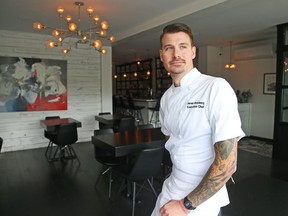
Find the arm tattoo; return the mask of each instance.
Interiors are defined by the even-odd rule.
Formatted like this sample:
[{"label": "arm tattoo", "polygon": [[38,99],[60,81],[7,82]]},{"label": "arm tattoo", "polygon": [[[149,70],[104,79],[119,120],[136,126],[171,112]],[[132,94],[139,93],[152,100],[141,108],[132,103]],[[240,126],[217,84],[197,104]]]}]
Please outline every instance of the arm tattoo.
[{"label": "arm tattoo", "polygon": [[224,186],[229,179],[236,170],[237,162],[237,137],[232,139],[226,140],[215,143],[214,147],[215,151],[215,157],[214,161],[208,170],[206,174],[198,186],[188,195],[193,204],[197,206],[199,205],[208,199]]},{"label": "arm tattoo", "polygon": [[222,160],[226,160],[231,152],[232,150],[233,145],[231,141],[232,140],[223,140],[225,141],[218,142],[215,147],[216,148],[218,148],[221,153],[220,152],[220,156]]}]

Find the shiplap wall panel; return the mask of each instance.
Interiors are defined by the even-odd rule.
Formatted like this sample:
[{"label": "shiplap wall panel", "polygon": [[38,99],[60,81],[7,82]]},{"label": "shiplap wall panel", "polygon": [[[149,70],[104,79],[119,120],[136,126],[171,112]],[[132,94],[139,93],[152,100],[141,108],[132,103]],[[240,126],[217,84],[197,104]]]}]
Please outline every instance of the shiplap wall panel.
[{"label": "shiplap wall panel", "polygon": [[[37,58],[61,60],[67,60],[67,82],[68,110],[50,111],[24,112],[0,112],[0,135],[4,141],[2,151],[12,151],[43,147],[47,147],[48,140],[44,138],[44,130],[40,125],[40,120],[45,118],[45,116],[59,115],[61,117],[72,117],[82,122],[82,127],[78,129],[78,142],[90,141],[94,130],[98,127],[98,122],[95,121],[94,116],[98,113],[102,111],[103,101],[103,89],[101,85],[102,72],[103,68],[102,64],[103,58],[111,58],[111,54],[106,57],[101,57],[100,54],[93,49],[72,49],[68,56],[61,55],[60,48],[53,49],[49,49],[44,46],[45,42],[49,37],[38,34],[30,34],[18,32],[13,32],[0,30],[0,56],[22,57],[31,58]],[[104,70],[109,72],[109,66]]]}]

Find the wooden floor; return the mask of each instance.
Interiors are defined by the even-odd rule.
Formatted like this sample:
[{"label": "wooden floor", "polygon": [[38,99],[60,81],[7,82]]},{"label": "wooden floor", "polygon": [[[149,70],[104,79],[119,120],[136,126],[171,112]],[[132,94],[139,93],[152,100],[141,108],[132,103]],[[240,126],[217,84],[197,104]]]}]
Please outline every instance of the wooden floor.
[{"label": "wooden floor", "polygon": [[[117,192],[120,183],[120,179],[115,179],[113,186],[112,200],[108,200],[108,187],[107,178],[102,178],[96,190],[94,188],[95,179],[99,175],[100,165],[95,161],[93,153],[93,147],[91,143],[81,143],[74,145],[81,162],[81,166],[78,166],[77,161],[65,163],[58,162],[48,163],[44,155],[45,149],[46,148],[6,153],[0,154],[0,216],[101,216],[126,216],[131,214],[131,200],[123,195]],[[274,161],[270,158],[239,150],[238,170],[234,177],[235,185],[229,180],[228,187],[231,204],[223,209],[223,216],[255,216],[259,215],[264,216],[283,216],[288,215],[288,163],[283,161]],[[136,207],[136,216],[149,216],[154,206],[156,199],[152,192],[144,190],[139,197],[139,202]],[[155,185],[159,193],[161,189],[162,178],[160,174],[155,181]]]}]

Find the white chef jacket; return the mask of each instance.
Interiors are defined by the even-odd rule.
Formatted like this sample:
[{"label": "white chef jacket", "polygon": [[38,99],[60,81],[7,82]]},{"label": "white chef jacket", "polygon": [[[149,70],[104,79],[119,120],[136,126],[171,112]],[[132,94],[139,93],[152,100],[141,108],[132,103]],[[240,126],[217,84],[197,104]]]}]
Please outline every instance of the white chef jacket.
[{"label": "white chef jacket", "polygon": [[[183,198],[193,191],[200,182],[208,170],[215,157],[214,144],[219,141],[237,137],[242,138],[244,134],[241,128],[241,123],[237,107],[238,105],[236,95],[228,82],[223,79],[201,74],[195,67],[191,71],[182,78],[179,87],[171,86],[164,94],[161,99],[160,114],[161,129],[164,134],[170,137],[166,142],[165,147],[170,153],[173,166],[171,175],[165,180],[160,194],[157,200],[152,216],[159,216],[161,207],[170,200],[179,200]],[[194,216],[217,216],[221,207],[229,204],[229,199],[226,187],[225,185],[214,195],[190,213]]]}]

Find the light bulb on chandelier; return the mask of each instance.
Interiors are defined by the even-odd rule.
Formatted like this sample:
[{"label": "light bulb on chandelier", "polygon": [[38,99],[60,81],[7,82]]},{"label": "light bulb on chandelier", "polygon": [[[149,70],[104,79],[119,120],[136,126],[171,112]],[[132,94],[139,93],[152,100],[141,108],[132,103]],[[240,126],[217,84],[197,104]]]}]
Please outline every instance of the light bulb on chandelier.
[{"label": "light bulb on chandelier", "polygon": [[[80,16],[81,8],[85,4],[82,2],[77,2],[73,3],[78,7],[78,24],[76,25],[72,20],[72,16],[68,15],[65,18],[63,17],[64,9],[63,7],[58,7],[57,10],[58,15],[60,24],[59,27],[52,27],[46,26],[39,22],[33,22],[33,28],[37,30],[48,29],[52,30],[52,35],[56,39],[46,41],[46,48],[52,48],[60,46],[63,47],[62,53],[66,54],[70,52],[72,45],[70,44],[75,44],[76,49],[80,44],[87,44],[91,47],[93,47],[98,51],[105,55],[108,51],[104,48],[102,48],[102,41],[99,39],[105,39],[111,42],[115,42],[115,36],[107,36],[107,32],[109,25],[107,21],[103,21],[99,23],[100,19],[99,15],[93,15],[94,9],[92,6],[87,7],[87,11],[89,19],[89,28],[81,31],[80,26],[81,17]],[[66,21],[66,28],[63,28],[63,20]]]}]

